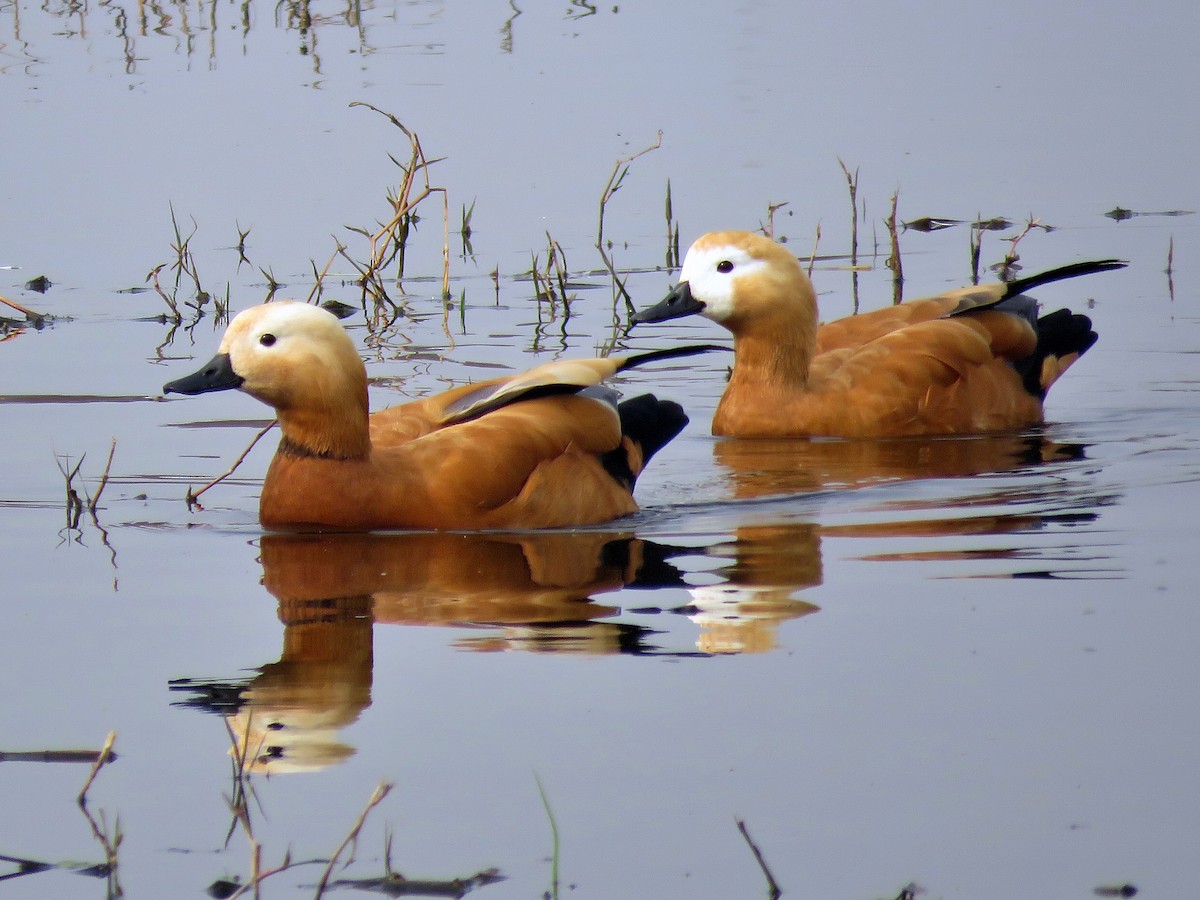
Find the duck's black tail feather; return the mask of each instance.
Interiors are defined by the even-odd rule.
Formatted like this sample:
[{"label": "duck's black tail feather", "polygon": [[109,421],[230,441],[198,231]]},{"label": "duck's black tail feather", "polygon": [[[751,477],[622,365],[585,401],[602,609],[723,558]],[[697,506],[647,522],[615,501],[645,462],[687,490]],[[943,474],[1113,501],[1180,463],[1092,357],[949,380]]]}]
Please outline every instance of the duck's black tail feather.
[{"label": "duck's black tail feather", "polygon": [[623,402],[618,405],[622,434],[640,449],[641,461],[636,470],[629,457],[628,450],[624,443],[600,458],[605,468],[612,476],[632,490],[638,476],[648,462],[658,451],[683,430],[689,419],[679,404],[672,401],[660,400],[650,393]]},{"label": "duck's black tail feather", "polygon": [[624,371],[630,368],[655,361],[689,356],[712,351],[731,351],[731,347],[713,344],[700,344],[696,345],[686,345],[650,351],[631,355],[623,359],[617,371]]},{"label": "duck's black tail feather", "polygon": [[1128,265],[1127,261],[1116,259],[1107,259],[1073,263],[1043,272],[1015,279],[1007,284],[1005,297],[1012,297],[1045,284],[1080,276],[1123,268]]},{"label": "duck's black tail feather", "polygon": [[1074,313],[1067,309],[1060,309],[1038,319],[1036,324],[1038,337],[1036,349],[1031,356],[1015,363],[1026,391],[1042,399],[1052,384],[1073,362],[1096,342],[1098,336],[1092,329],[1092,322],[1086,315]]}]

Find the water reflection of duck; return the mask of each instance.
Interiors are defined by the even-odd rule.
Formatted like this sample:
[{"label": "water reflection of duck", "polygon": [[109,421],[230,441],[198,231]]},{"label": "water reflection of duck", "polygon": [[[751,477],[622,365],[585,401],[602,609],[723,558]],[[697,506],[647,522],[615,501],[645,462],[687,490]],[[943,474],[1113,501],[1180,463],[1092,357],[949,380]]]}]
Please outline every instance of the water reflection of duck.
[{"label": "water reflection of duck", "polygon": [[1040,464],[1082,459],[1085,449],[1082,445],[1055,442],[1036,435],[993,435],[882,439],[730,439],[715,443],[714,458],[729,474],[735,497],[746,498],[805,493],[924,478],[947,478],[1003,472]]},{"label": "water reflection of duck", "polygon": [[171,688],[193,695],[182,704],[224,714],[249,770],[279,772],[318,769],[341,761],[354,751],[338,737],[371,702],[374,624],[492,626],[475,650],[514,644],[549,652],[626,653],[646,652],[647,628],[625,623],[596,621],[617,611],[591,601],[592,596],[625,587],[644,588],[682,585],[680,574],[665,558],[675,551],[623,534],[585,532],[528,534],[403,534],[267,535],[262,540],[263,583],[277,599],[284,629],[282,657],[245,682],[180,679]]},{"label": "water reflection of duck", "polygon": [[[1036,434],[878,440],[728,439],[714,445],[715,460],[728,472],[733,494],[740,499],[784,497],[922,479],[952,479],[986,475],[1018,475],[1023,470],[1085,459],[1085,445],[1055,442]],[[823,538],[975,538],[1038,532],[1050,525],[1073,528],[1095,522],[1101,508],[1114,502],[1112,493],[1096,490],[1088,479],[1007,478],[967,481],[960,490],[886,494],[865,519],[823,524],[814,530]],[[862,558],[878,560],[972,560],[1009,561],[997,574],[1008,577],[1048,577],[1063,572],[1101,572],[1095,565],[1104,555],[1092,557],[1072,549],[1077,537],[1046,553],[1031,553],[1027,545],[1009,540],[987,545],[972,541],[954,543],[941,540],[924,546],[877,550]],[[1040,559],[1044,566],[1012,568],[1012,560]]]},{"label": "water reflection of duck", "polygon": [[1118,260],[1083,262],[1005,283],[968,287],[819,325],[814,288],[793,253],[763,235],[745,232],[713,232],[700,237],[687,252],[678,284],[661,303],[635,314],[633,322],[655,322],[698,313],[726,327],[734,335],[735,367],[713,418],[714,435],[773,437],[826,436],[865,437],[1010,432],[1041,422],[1043,400],[1051,385],[1097,340],[1088,317],[1064,309],[1038,318],[1036,302],[1023,292],[1046,283],[1125,266]]},{"label": "water reflection of duck", "polygon": [[768,525],[742,526],[737,529],[733,540],[708,548],[706,553],[712,557],[729,559],[728,563],[717,570],[724,582],[690,588],[692,603],[688,615],[701,629],[697,642],[698,650],[712,654],[765,652],[775,649],[778,626],[783,622],[819,611],[819,607],[794,596],[798,591],[822,584],[819,526],[810,523],[786,522]]}]

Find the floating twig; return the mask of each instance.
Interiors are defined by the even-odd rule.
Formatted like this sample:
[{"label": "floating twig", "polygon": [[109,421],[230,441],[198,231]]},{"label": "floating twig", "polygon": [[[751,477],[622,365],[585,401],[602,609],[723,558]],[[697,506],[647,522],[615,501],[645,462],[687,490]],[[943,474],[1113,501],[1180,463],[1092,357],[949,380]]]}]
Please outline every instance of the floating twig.
[{"label": "floating twig", "polygon": [[760,850],[750,836],[744,820],[740,819],[735,819],[737,827],[746,842],[766,879],[768,887],[768,896],[773,900],[778,900],[782,895],[782,891],[778,885]]},{"label": "floating twig", "polygon": [[[0,751],[0,762],[25,762],[78,764],[79,763],[97,763],[104,755],[104,750],[42,750],[40,751]],[[117,755],[109,750],[108,761],[116,760]]]},{"label": "floating twig", "polygon": [[1175,295],[1174,293],[1173,270],[1173,259],[1174,245],[1173,234],[1169,238],[1167,258],[1165,273],[1167,277],[1169,298],[1173,303]]}]

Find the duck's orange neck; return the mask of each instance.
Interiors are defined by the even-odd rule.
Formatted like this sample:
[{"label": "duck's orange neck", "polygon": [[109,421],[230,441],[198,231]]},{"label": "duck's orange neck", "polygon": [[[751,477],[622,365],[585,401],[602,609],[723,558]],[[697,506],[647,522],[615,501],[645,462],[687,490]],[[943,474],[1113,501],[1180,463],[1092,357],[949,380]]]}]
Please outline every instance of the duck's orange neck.
[{"label": "duck's orange neck", "polygon": [[340,459],[364,459],[370,455],[369,421],[366,390],[364,386],[359,397],[345,398],[339,403],[336,398],[322,398],[322,402],[307,404],[302,407],[276,410],[283,434],[280,450],[295,455]]},{"label": "duck's orange neck", "polygon": [[762,386],[801,390],[807,388],[810,365],[816,343],[816,323],[807,321],[801,316],[772,315],[769,320],[760,320],[734,330],[735,363],[730,383],[741,387]]}]

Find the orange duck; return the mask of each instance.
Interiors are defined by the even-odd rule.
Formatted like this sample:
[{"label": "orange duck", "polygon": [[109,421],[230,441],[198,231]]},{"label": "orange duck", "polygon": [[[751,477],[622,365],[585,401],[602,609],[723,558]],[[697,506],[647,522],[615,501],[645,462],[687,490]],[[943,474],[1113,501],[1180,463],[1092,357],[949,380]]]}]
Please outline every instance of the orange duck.
[{"label": "orange duck", "polygon": [[714,415],[712,429],[715,435],[779,437],[816,436],[863,438],[1018,431],[1042,421],[1044,396],[1051,386],[1097,339],[1088,317],[1063,309],[1038,318],[1036,301],[1022,293],[1041,284],[1125,266],[1118,260],[1081,262],[1006,283],[967,287],[820,325],[813,286],[794,255],[773,240],[748,232],[713,232],[700,237],[688,251],[676,286],[661,303],[637,313],[631,322],[654,322],[700,313],[733,333],[735,358],[732,375]]},{"label": "orange duck", "polygon": [[353,530],[396,528],[465,530],[557,527],[601,523],[634,511],[633,485],[651,456],[681,430],[688,420],[679,405],[647,394],[617,405],[616,392],[599,384],[605,377],[652,360],[701,352],[710,347],[689,347],[622,357],[551,362],[520,375],[472,384],[369,415],[366,370],[350,338],[332,313],[306,303],[278,301],[247,309],[232,320],[213,359],[196,373],[164,385],[164,393],[194,394],[237,388],[274,407],[283,435],[267,473],[260,498],[260,520],[265,527],[325,526]]}]

